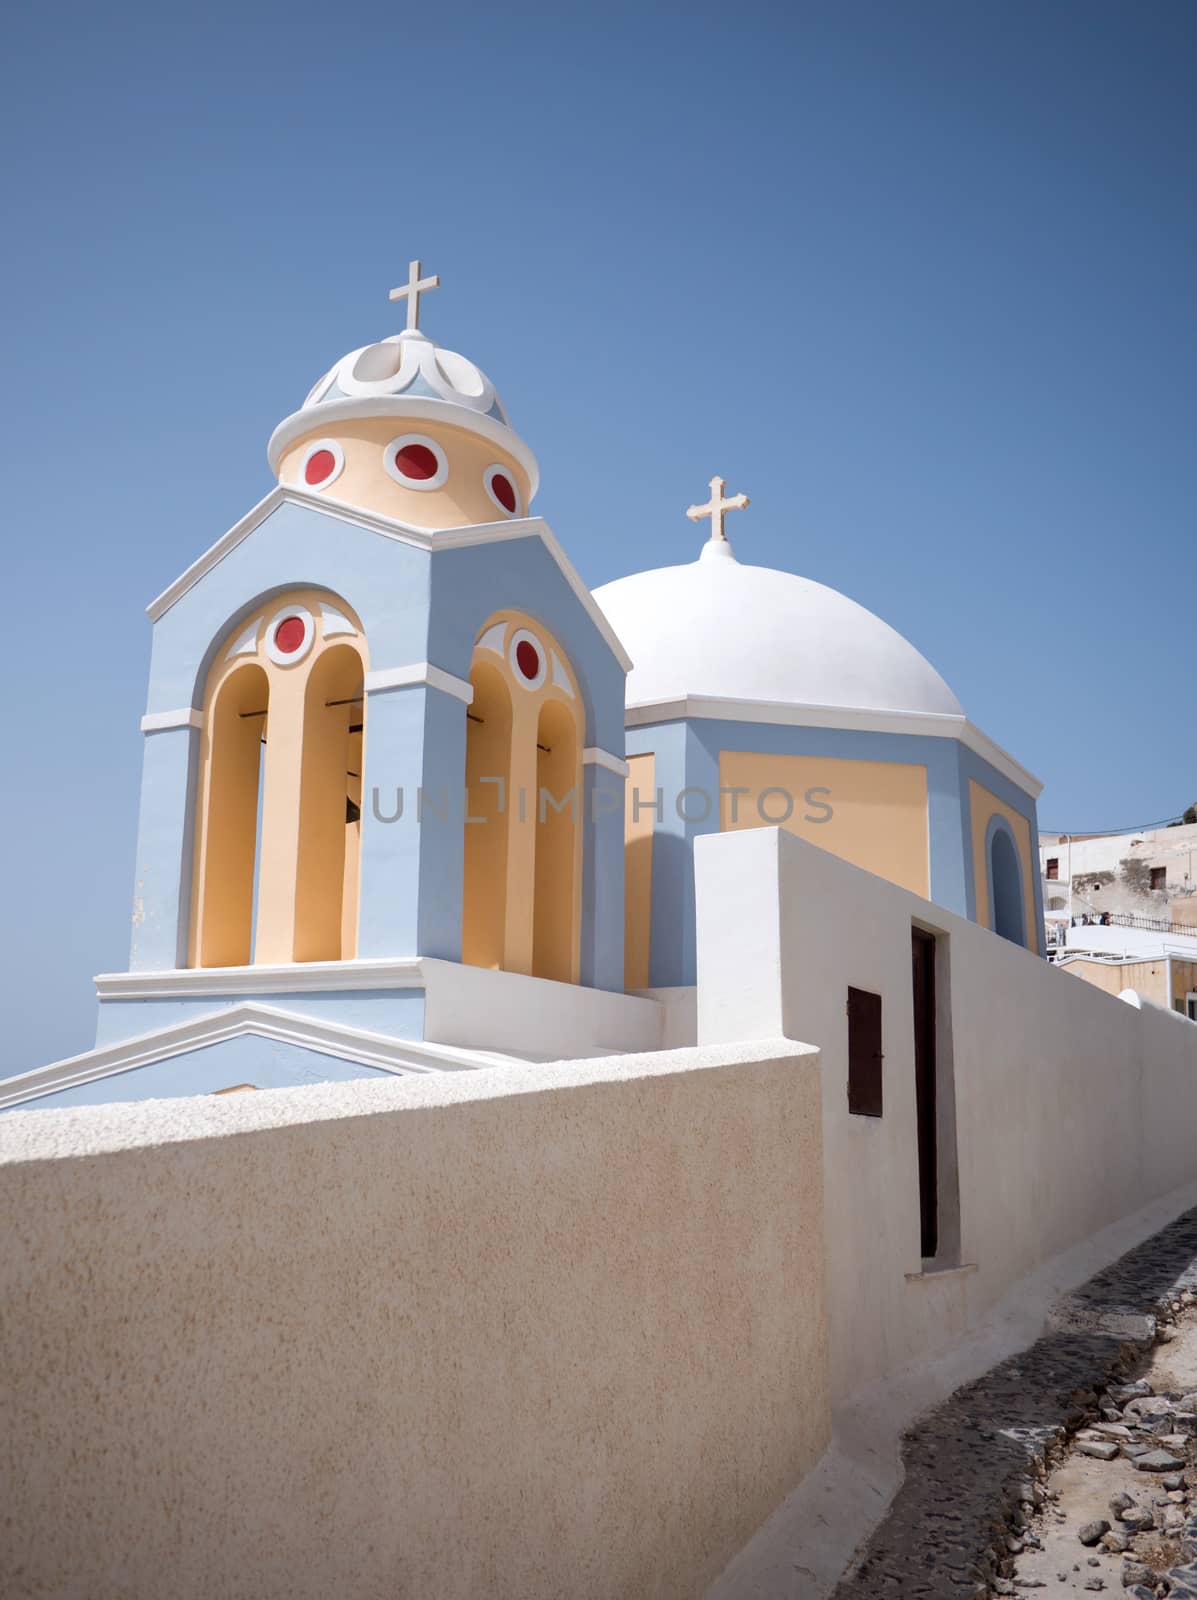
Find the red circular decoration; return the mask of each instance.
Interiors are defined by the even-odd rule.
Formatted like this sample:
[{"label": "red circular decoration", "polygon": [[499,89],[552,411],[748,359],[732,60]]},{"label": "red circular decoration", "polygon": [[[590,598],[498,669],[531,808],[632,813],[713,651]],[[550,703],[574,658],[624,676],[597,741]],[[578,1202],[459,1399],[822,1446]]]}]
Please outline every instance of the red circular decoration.
[{"label": "red circular decoration", "polygon": [[534,646],[528,639],[522,639],[516,644],[515,655],[516,663],[523,676],[530,681],[535,679],[539,675],[541,668],[540,654]]},{"label": "red circular decoration", "polygon": [[439,469],[439,462],[435,453],[427,446],[417,443],[409,443],[400,447],[395,454],[395,463],[399,471],[407,477],[416,480],[425,480],[434,477]]},{"label": "red circular decoration", "polygon": [[307,460],[304,469],[304,477],[307,484],[316,485],[325,481],[334,474],[337,465],[335,456],[331,450],[322,448],[313,452]]},{"label": "red circular decoration", "polygon": [[502,473],[496,472],[491,476],[490,484],[493,495],[507,512],[514,514],[517,509],[518,501],[515,489],[508,477]]},{"label": "red circular decoration", "polygon": [[283,619],[275,630],[273,643],[281,654],[291,654],[300,649],[304,642],[306,634],[305,624],[299,616],[290,616]]}]

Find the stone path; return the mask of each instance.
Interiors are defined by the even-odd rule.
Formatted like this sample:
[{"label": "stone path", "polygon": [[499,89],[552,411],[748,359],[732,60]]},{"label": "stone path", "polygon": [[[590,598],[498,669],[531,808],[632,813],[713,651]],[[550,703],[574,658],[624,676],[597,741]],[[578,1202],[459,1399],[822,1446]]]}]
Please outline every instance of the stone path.
[{"label": "stone path", "polygon": [[[1117,1406],[1106,1390],[1131,1375],[1176,1320],[1170,1305],[1197,1302],[1197,1208],[1122,1257],[1057,1306],[1047,1333],[1033,1345],[954,1394],[909,1430],[903,1441],[904,1483],[849,1576],[837,1586],[832,1600],[908,1600],[958,1600],[959,1596],[1028,1595],[1049,1584],[1062,1593],[1096,1583],[1121,1593],[1121,1577],[1106,1559],[1096,1557],[1105,1575],[1087,1567],[1091,1552],[1076,1541],[1073,1557],[1043,1577],[1014,1563],[1043,1536],[1035,1528],[1043,1508],[1050,1507],[1048,1475],[1080,1430],[1109,1420],[1099,1406],[1123,1419],[1127,1402]],[[1177,1575],[1197,1559],[1197,1528],[1191,1521],[1175,1540]],[[1178,1600],[1197,1584],[1176,1576],[1171,1593]],[[1189,1434],[1188,1459],[1197,1463],[1197,1441]],[[1187,1479],[1197,1485],[1197,1470],[1190,1464]],[[1141,1594],[1155,1596],[1156,1587],[1144,1587]],[[1125,1591],[1141,1600],[1133,1585]]]},{"label": "stone path", "polygon": [[1167,1307],[1175,1322],[1161,1328],[1161,1338],[1136,1382],[1108,1388],[1099,1395],[1099,1418],[1076,1434],[1062,1463],[1042,1482],[1045,1503],[1010,1549],[1015,1558],[1008,1593],[1028,1596],[1032,1590],[1126,1592],[1138,1600],[1161,1594],[1180,1600],[1197,1598],[1197,1316],[1197,1292],[1181,1290]]}]

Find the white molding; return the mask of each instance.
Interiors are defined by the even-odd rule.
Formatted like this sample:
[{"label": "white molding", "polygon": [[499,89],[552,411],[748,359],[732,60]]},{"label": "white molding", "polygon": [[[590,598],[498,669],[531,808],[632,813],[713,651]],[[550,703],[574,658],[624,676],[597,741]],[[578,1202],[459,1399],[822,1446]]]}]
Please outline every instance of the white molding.
[{"label": "white molding", "polygon": [[1043,782],[1020,763],[1007,751],[975,724],[966,719],[961,739],[966,745],[1033,798],[1038,800],[1043,788]]},{"label": "white molding", "polygon": [[[449,476],[449,466],[447,454],[441,445],[427,434],[409,432],[396,436],[383,448],[383,468],[394,482],[405,488],[424,492],[436,490],[444,486]],[[399,450],[408,444],[418,445],[428,450],[433,456],[437,464],[436,471],[427,478],[414,478],[404,473],[395,459]]]},{"label": "white molding", "polygon": [[[263,642],[263,647],[268,657],[275,665],[285,668],[299,663],[309,654],[315,639],[315,625],[311,610],[300,604],[292,604],[283,607],[273,613],[267,622]],[[299,620],[303,627],[303,637],[299,646],[289,653],[283,651],[275,642],[275,634],[282,623],[292,619]]]},{"label": "white molding", "polygon": [[[344,452],[340,443],[332,438],[321,438],[310,442],[304,451],[299,464],[299,475],[301,484],[306,491],[321,493],[339,477],[344,469]],[[321,451],[326,451],[334,457],[334,470],[317,484],[309,484],[306,478],[307,466],[313,455]]]},{"label": "white molding", "polygon": [[597,765],[625,779],[629,776],[630,770],[628,762],[599,747],[586,747],[583,751],[583,765]]},{"label": "white molding", "polygon": [[[512,679],[524,690],[534,692],[543,686],[550,667],[549,653],[538,636],[526,628],[516,628],[507,642],[507,663]],[[536,654],[539,663],[538,670],[533,678],[528,678],[518,663],[517,656],[518,648],[521,643],[528,643]]]},{"label": "white molding", "polygon": [[892,712],[873,709],[823,706],[706,696],[684,696],[675,699],[629,703],[626,710],[626,726],[635,727],[680,720],[702,719],[813,727],[955,739],[963,743],[1034,800],[1042,793],[1043,783],[964,716],[951,713]]},{"label": "white molding", "polygon": [[0,1081],[0,1109],[155,1063],[235,1038],[252,1035],[390,1072],[395,1075],[464,1070],[511,1064],[513,1057],[401,1039],[253,1003],[243,1003],[106,1046]]},{"label": "white molding", "polygon": [[382,692],[392,689],[416,686],[430,687],[451,695],[469,705],[474,699],[474,689],[472,684],[428,662],[419,662],[396,668],[373,670],[366,674],[364,686],[367,694]]},{"label": "white molding", "polygon": [[570,679],[569,673],[555,649],[549,651],[552,669],[552,682],[554,686],[561,689],[571,699],[576,698],[574,687]]},{"label": "white molding", "polygon": [[504,640],[507,626],[505,622],[500,621],[487,628],[476,642],[475,649],[485,649],[497,654],[502,657],[504,653]]},{"label": "white molding", "polygon": [[230,660],[242,655],[252,655],[257,653],[257,635],[262,619],[258,617],[243,629],[226,652],[225,659]]},{"label": "white molding", "polygon": [[322,637],[326,639],[336,636],[356,635],[358,631],[357,626],[339,610],[329,604],[322,602],[320,608],[322,628]]},{"label": "white molding", "polygon": [[198,729],[202,728],[204,719],[202,711],[191,706],[170,711],[147,713],[140,718],[140,730],[145,733],[186,727]]},{"label": "white molding", "polygon": [[185,594],[283,504],[297,505],[405,544],[432,552],[470,547],[515,539],[540,538],[590,619],[626,673],[634,665],[602,609],[563,550],[548,524],[540,517],[529,517],[485,524],[473,524],[437,530],[422,529],[298,487],[276,486],[249,512],[210,547],[146,608],[152,622],[157,622]]},{"label": "white molding", "polygon": [[[488,496],[504,517],[523,518],[524,510],[518,486],[514,481],[509,469],[501,463],[493,463],[485,468],[483,474],[483,483]],[[510,485],[516,501],[515,508],[511,510],[504,506],[493,486],[493,481],[496,475],[502,475]]]},{"label": "white molding", "polygon": [[342,991],[369,989],[416,989],[424,987],[425,979],[421,958],[410,957],[235,966],[231,967],[174,969],[98,974],[94,980],[99,1000],[184,998],[198,996],[232,996],[264,993]]}]

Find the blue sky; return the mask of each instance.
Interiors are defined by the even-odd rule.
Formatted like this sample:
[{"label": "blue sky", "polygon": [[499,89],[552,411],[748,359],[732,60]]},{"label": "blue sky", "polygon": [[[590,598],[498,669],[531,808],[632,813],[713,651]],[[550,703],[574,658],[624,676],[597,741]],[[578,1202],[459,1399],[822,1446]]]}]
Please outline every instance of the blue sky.
[{"label": "blue sky", "polygon": [[386,5],[145,7],[22,6],[8,15],[2,76],[7,482],[4,555],[12,684],[5,697],[3,942],[6,1072],[89,1047],[95,1020],[90,974],[125,966],[149,629],[143,606],[270,488],[265,440],[338,355],[402,325],[386,294],[417,254],[445,285],[426,302],[425,329],[488,370],[543,467],[538,504],[590,583],[690,557],[700,536],[682,514],[717,471],[754,503],[730,521],[740,558],[793,569],[848,592],[908,635],[947,677],[975,721],[1045,779],[1041,821],[1074,830],[1143,825],[1197,799],[1192,682],[1197,309],[1197,9],[1187,3],[807,3],[726,7]]}]

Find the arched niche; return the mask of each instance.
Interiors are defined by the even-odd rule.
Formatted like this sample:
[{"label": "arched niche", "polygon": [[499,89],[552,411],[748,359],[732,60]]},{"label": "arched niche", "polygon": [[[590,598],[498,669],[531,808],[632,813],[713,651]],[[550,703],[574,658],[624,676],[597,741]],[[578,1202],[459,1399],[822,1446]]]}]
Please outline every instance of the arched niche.
[{"label": "arched niche", "polygon": [[987,856],[991,928],[999,936],[1022,946],[1026,945],[1026,922],[1023,891],[1023,874],[1020,853],[1012,832],[1002,818],[996,817],[991,820],[988,831]]},{"label": "arched niche", "polygon": [[462,937],[462,960],[468,964],[492,968],[503,967],[506,928],[508,847],[510,817],[512,713],[511,691],[499,663],[476,651],[469,678],[475,694],[467,715],[466,760],[467,818],[465,826]]},{"label": "arched niche", "polygon": [[477,634],[469,673],[475,696],[467,714],[466,783],[468,806],[464,845],[463,960],[469,963],[574,982],[578,980],[581,914],[581,827],[584,706],[576,676],[560,643],[534,617],[515,610],[492,615]]},{"label": "arched niche", "polygon": [[336,643],[317,658],[308,674],[304,698],[295,889],[294,960],[309,961],[351,958],[356,952],[364,720],[363,663],[357,648]]},{"label": "arched niche", "polygon": [[262,666],[247,661],[223,677],[212,697],[201,741],[201,762],[206,780],[202,797],[205,820],[205,843],[196,889],[197,927],[195,965],[211,967],[249,964],[252,952],[262,760],[269,705],[269,679]]},{"label": "arched niche", "polygon": [[340,598],[318,590],[295,589],[276,593],[234,624],[212,649],[205,683],[196,815],[190,956],[193,966],[345,959],[356,954],[364,729],[365,642],[359,621]]}]

